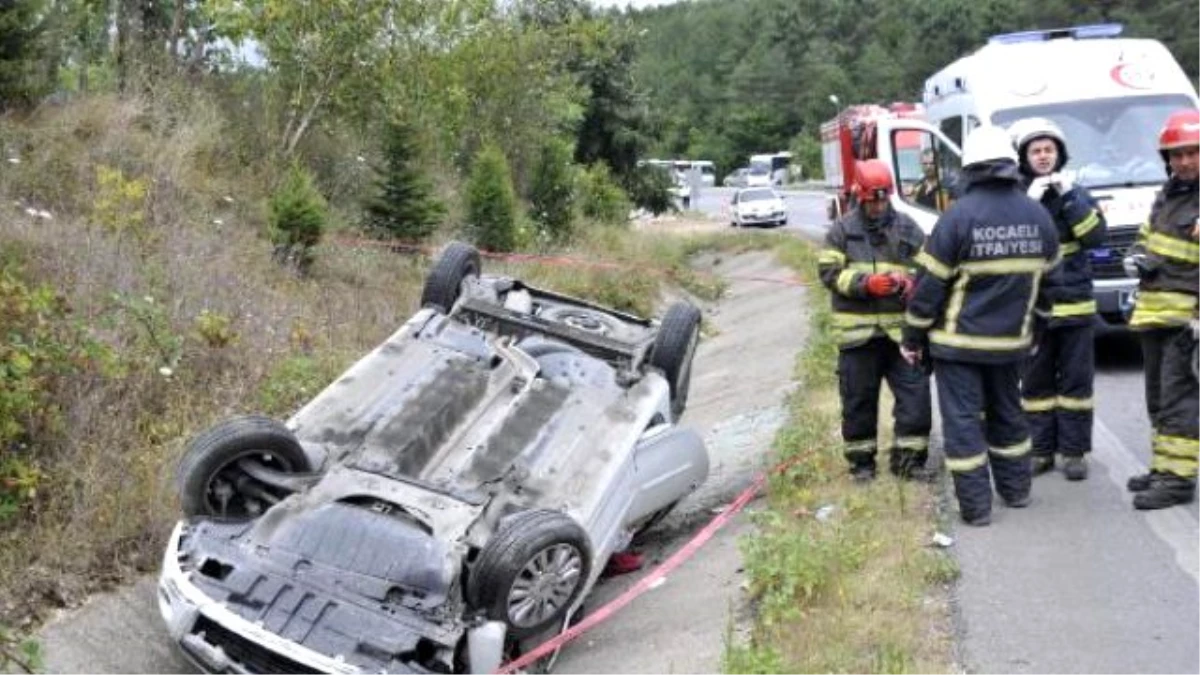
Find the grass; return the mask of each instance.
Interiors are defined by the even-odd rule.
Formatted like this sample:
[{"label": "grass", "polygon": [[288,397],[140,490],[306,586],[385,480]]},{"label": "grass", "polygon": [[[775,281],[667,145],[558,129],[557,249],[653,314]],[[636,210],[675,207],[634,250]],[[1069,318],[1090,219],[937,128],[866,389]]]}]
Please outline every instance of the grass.
[{"label": "grass", "polygon": [[[813,295],[811,340],[796,361],[798,387],[790,402],[790,419],[774,441],[779,460],[795,459],[795,464],[770,480],[767,508],[755,516],[756,532],[741,543],[757,615],[748,644],[728,644],[722,665],[724,672],[949,672],[952,668],[948,604],[944,587],[957,578],[957,566],[950,556],[927,545],[938,521],[936,498],[929,487],[898,481],[885,474],[868,487],[849,483],[840,447],[835,345],[831,338],[827,297],[822,293]],[[814,286],[815,257],[811,246],[791,241],[779,248],[779,256]]]}]

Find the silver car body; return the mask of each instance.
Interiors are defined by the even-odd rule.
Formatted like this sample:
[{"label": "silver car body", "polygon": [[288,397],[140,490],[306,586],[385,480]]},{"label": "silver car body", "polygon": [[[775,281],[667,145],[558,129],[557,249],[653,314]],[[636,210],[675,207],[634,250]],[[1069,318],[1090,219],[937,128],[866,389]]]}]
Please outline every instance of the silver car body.
[{"label": "silver car body", "polygon": [[481,621],[467,611],[461,586],[464,571],[509,515],[533,508],[563,512],[584,528],[590,541],[591,570],[577,607],[598,578],[611,554],[626,547],[637,528],[699,486],[707,477],[708,459],[699,435],[672,424],[668,381],[641,362],[657,324],[496,278],[464,281],[464,294],[449,314],[424,308],[285,422],[320,470],[302,486],[253,521],[229,523],[200,518],[180,521],[169,539],[160,580],[159,605],[172,637],[192,661],[209,672],[414,672],[456,668],[455,653]]}]

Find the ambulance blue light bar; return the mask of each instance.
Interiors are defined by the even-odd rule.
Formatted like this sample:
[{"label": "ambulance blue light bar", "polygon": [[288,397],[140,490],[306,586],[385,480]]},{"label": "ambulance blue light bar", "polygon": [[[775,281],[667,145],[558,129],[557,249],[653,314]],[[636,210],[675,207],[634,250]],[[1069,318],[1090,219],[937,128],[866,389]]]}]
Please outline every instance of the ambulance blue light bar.
[{"label": "ambulance blue light bar", "polygon": [[1062,38],[1086,39],[1109,38],[1116,37],[1122,34],[1124,26],[1119,23],[1085,25],[1068,28],[1018,32],[996,35],[989,38],[989,44],[1012,44],[1026,42],[1036,42]]}]

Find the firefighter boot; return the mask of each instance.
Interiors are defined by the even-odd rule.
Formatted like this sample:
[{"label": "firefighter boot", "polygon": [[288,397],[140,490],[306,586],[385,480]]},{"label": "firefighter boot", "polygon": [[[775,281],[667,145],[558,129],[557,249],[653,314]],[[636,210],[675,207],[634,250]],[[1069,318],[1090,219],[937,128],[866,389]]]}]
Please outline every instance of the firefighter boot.
[{"label": "firefighter boot", "polygon": [[1085,480],[1088,475],[1088,469],[1085,458],[1081,456],[1072,456],[1064,458],[1063,468],[1066,479],[1070,481],[1078,481]]},{"label": "firefighter boot", "polygon": [[1152,485],[1156,481],[1165,474],[1152,470],[1144,474],[1141,474],[1130,477],[1127,482],[1127,489],[1132,492],[1142,492],[1148,490]]},{"label": "firefighter boot", "polygon": [[1036,477],[1053,470],[1055,465],[1055,456],[1052,454],[1034,455],[1032,458],[1032,475]]},{"label": "firefighter boot", "polygon": [[928,457],[927,452],[893,448],[890,453],[889,460],[889,470],[896,477],[916,482],[932,482],[936,477],[936,473],[925,467]]},{"label": "firefighter boot", "polygon": [[1151,482],[1149,488],[1138,493],[1133,500],[1133,506],[1139,510],[1155,510],[1177,505],[1190,503],[1194,500],[1196,491],[1196,480],[1169,474],[1159,474],[1157,478]]},{"label": "firefighter boot", "polygon": [[851,466],[850,474],[853,481],[857,483],[867,483],[873,481],[876,476],[876,466],[874,460],[854,462]]}]

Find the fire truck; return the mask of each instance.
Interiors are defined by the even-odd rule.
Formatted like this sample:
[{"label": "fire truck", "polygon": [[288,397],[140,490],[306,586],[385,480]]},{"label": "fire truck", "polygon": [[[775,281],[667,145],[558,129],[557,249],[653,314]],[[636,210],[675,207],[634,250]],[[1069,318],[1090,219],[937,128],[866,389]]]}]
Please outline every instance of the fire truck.
[{"label": "fire truck", "polygon": [[921,153],[932,149],[939,166],[939,175],[948,179],[958,174],[960,150],[941,131],[924,121],[924,110],[921,104],[897,102],[885,106],[869,104],[849,106],[821,126],[823,165],[826,181],[835,191],[827,201],[827,214],[831,221],[838,219],[855,205],[853,182],[856,162],[871,159],[883,160],[891,169],[897,190],[891,198],[894,209],[910,216],[927,232],[931,231],[939,213],[935,210],[922,207],[905,198],[924,177],[920,161]]}]

